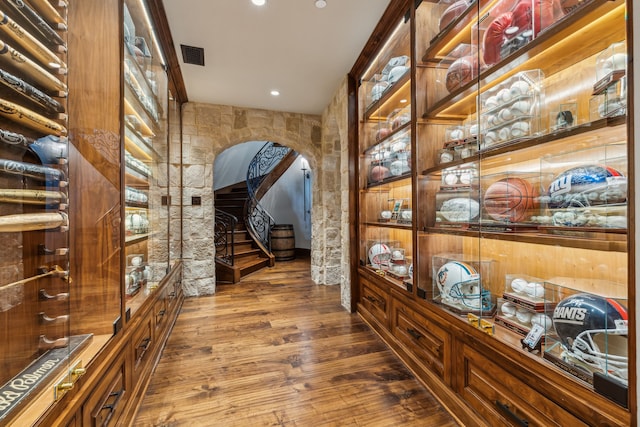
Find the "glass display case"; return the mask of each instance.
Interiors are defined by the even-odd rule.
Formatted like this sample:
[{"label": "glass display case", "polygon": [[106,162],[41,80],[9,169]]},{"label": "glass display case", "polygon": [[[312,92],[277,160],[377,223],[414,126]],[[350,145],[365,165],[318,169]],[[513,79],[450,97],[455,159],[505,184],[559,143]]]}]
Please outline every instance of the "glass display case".
[{"label": "glass display case", "polygon": [[168,79],[165,69],[165,63],[149,18],[146,4],[138,0],[125,0],[124,5],[124,104],[125,214],[124,220],[126,265],[124,275],[127,308],[133,313],[166,274],[169,266],[168,209],[168,137]]},{"label": "glass display case", "polygon": [[393,32],[360,78],[359,97],[360,170],[361,174],[359,198],[361,248],[360,253],[360,263],[363,268],[370,270],[385,278],[388,282],[405,289],[410,285],[409,268],[413,254],[412,233],[412,164],[413,160],[412,151],[411,126],[412,121],[411,86],[410,22],[403,20],[394,27]]}]

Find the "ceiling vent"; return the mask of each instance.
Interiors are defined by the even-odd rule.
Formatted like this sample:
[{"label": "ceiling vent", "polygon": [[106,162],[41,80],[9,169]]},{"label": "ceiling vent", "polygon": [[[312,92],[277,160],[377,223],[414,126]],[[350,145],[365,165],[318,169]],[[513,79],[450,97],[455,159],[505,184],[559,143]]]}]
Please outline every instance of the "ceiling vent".
[{"label": "ceiling vent", "polygon": [[184,64],[192,64],[197,65],[204,66],[204,49],[202,48],[184,45],[180,44],[181,48],[183,60]]}]

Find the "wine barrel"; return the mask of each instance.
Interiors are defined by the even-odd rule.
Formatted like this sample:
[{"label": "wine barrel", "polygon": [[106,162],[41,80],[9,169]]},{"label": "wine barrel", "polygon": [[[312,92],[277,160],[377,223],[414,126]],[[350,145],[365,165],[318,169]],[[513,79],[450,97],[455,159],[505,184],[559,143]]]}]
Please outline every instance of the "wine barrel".
[{"label": "wine barrel", "polygon": [[294,229],[292,224],[279,224],[273,226],[271,230],[271,249],[276,261],[286,261],[295,259],[295,238]]}]

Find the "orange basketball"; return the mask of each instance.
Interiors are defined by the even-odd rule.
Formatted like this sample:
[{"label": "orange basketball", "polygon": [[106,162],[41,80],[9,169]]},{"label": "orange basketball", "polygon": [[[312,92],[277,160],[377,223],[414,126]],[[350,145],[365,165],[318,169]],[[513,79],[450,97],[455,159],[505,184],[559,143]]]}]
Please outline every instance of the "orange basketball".
[{"label": "orange basketball", "polygon": [[537,208],[539,204],[538,200],[539,192],[532,184],[525,180],[520,178],[505,178],[491,184],[487,189],[484,195],[484,207],[488,215],[494,220],[506,222],[520,222],[532,215],[531,210]]},{"label": "orange basketball", "polygon": [[446,75],[446,87],[449,92],[451,92],[459,88],[472,81],[478,72],[478,61],[476,55],[468,55],[460,58],[453,62],[448,69]]}]

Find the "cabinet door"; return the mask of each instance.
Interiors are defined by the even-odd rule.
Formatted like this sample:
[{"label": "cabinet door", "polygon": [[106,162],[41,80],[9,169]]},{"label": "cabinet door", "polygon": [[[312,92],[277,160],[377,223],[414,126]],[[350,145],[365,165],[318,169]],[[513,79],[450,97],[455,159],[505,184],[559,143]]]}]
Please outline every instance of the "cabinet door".
[{"label": "cabinet door", "polygon": [[126,365],[124,356],[125,352],[123,352],[105,374],[103,379],[96,387],[91,395],[83,405],[83,425],[88,426],[96,426],[105,427],[118,425],[118,419],[124,409],[128,397],[126,383]]},{"label": "cabinet door", "polygon": [[154,289],[165,275],[169,265],[168,170],[168,79],[165,69],[165,62],[151,22],[145,1],[124,0],[124,99],[124,166],[125,186],[124,191],[125,213],[125,287],[128,306],[133,314],[145,299],[150,290]]}]

